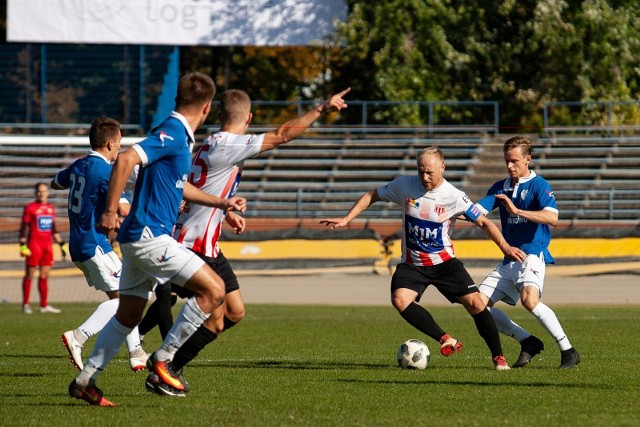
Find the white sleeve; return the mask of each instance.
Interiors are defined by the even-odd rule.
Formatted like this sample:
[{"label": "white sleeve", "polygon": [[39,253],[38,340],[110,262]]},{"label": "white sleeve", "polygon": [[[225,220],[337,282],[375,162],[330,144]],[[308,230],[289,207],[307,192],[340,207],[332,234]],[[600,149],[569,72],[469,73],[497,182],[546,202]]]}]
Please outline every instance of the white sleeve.
[{"label": "white sleeve", "polygon": [[264,134],[250,134],[248,135],[234,135],[225,142],[223,151],[225,156],[230,164],[237,164],[249,158],[257,156],[260,152],[261,147],[264,139]]},{"label": "white sleeve", "polygon": [[407,184],[408,183],[404,182],[406,177],[402,176],[396,178],[392,181],[381,187],[378,187],[377,190],[379,196],[383,201],[395,203],[399,205],[402,205],[406,191]]}]

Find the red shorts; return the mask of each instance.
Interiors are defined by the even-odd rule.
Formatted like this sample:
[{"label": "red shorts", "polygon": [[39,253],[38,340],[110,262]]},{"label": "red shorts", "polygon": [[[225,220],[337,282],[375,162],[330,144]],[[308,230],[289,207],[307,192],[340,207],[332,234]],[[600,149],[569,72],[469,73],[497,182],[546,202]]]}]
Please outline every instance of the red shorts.
[{"label": "red shorts", "polygon": [[32,255],[26,258],[26,263],[28,267],[51,266],[54,264],[53,251],[53,246],[51,241],[45,242],[30,241],[27,245]]}]

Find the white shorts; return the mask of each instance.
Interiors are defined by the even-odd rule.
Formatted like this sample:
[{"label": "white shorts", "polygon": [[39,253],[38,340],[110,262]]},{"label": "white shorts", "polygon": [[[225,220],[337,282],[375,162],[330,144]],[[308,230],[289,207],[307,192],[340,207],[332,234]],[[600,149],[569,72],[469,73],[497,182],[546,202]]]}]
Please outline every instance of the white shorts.
[{"label": "white shorts", "polygon": [[95,287],[96,290],[107,292],[119,290],[119,280],[122,268],[122,263],[114,251],[104,253],[103,249],[98,246],[93,257],[83,262],[75,262],[75,264],[83,273],[89,286]]},{"label": "white shorts", "polygon": [[141,239],[135,242],[120,244],[123,261],[120,288],[121,294],[133,295],[148,299],[149,294],[157,284],[161,284],[169,282],[182,286],[204,265],[204,261],[199,258],[195,253],[185,248],[170,236],[164,235],[155,238],[146,229]]},{"label": "white shorts", "polygon": [[544,279],[546,268],[543,255],[527,255],[524,262],[513,261],[505,264],[498,265],[484,280],[479,287],[479,291],[486,295],[494,302],[501,300],[511,305],[515,305],[519,301],[522,288],[526,286],[534,286],[538,288],[539,297],[541,297],[544,284]]}]

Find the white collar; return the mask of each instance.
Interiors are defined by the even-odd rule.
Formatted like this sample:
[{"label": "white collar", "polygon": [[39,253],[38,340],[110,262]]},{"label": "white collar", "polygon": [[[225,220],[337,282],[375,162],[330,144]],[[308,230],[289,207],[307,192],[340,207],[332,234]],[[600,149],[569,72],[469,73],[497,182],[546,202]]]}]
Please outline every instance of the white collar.
[{"label": "white collar", "polygon": [[[530,172],[529,176],[525,177],[521,177],[515,186],[516,187],[531,180],[537,176],[537,174],[532,170],[530,170]],[[509,190],[513,190],[514,188],[515,187],[511,185],[511,178],[509,177],[504,180],[503,188],[505,191]]]},{"label": "white collar", "polygon": [[93,156],[102,158],[106,163],[111,164],[111,162],[102,154],[98,152],[91,149],[90,148],[87,155],[89,156]]},{"label": "white collar", "polygon": [[192,144],[195,143],[195,138],[192,130],[188,122],[185,117],[181,114],[175,111],[171,111],[171,117],[178,119],[183,124],[187,131]]}]

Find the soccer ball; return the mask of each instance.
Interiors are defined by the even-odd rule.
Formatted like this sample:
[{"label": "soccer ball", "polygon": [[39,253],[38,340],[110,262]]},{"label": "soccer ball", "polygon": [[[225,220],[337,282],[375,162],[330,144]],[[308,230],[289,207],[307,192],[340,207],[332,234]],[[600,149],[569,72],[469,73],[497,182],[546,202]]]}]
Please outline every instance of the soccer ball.
[{"label": "soccer ball", "polygon": [[401,344],[398,350],[397,355],[398,365],[404,369],[424,369],[428,366],[430,355],[430,351],[425,343],[416,339],[411,339]]}]

